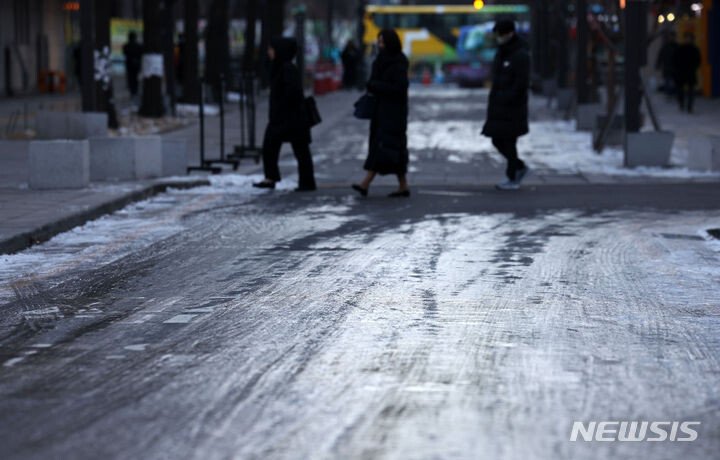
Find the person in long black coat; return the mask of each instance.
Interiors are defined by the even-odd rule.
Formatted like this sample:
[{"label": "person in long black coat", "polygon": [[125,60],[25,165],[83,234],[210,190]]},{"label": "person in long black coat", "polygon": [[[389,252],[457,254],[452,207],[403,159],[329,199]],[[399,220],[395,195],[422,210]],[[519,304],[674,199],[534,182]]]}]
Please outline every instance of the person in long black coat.
[{"label": "person in long black coat", "polygon": [[123,47],[123,52],[125,59],[125,66],[127,86],[131,96],[135,97],[138,93],[139,87],[139,73],[141,69],[142,61],[143,48],[138,42],[137,33],[133,31],[128,34],[128,41]]},{"label": "person in long black coat", "polygon": [[269,105],[269,120],[265,133],[262,151],[265,180],[252,185],[258,188],[274,188],[281,179],[279,167],[279,157],[282,145],[285,141],[291,143],[298,164],[299,176],[297,191],[316,191],[313,162],[309,146],[311,142],[310,124],[307,118],[302,80],[298,67],[292,62],[298,50],[297,42],[290,38],[275,38],[271,43],[268,53],[271,63],[271,79]]},{"label": "person in long black coat", "polygon": [[698,81],[697,74],[702,61],[701,53],[695,42],[695,36],[691,33],[685,33],[685,42],[676,47],[673,57],[673,62],[675,69],[675,77],[677,94],[679,106],[681,110],[686,110],[692,114],[696,87]]},{"label": "person in long black coat", "polygon": [[369,151],[363,168],[368,172],[361,184],[353,184],[353,188],[363,196],[367,196],[370,184],[377,174],[384,175],[393,174],[398,177],[399,186],[398,190],[390,194],[391,197],[410,197],[410,192],[407,180],[407,172],[409,155],[407,145],[408,97],[409,82],[408,77],[409,61],[403,53],[400,38],[394,30],[385,29],[378,36],[378,45],[379,53],[372,66],[371,76],[367,84],[367,92],[376,97],[376,109],[370,124]]},{"label": "person in long black coat", "polygon": [[518,156],[517,147],[517,139],[529,132],[528,119],[528,94],[530,74],[530,59],[526,43],[516,34],[514,21],[508,20],[500,20],[495,24],[494,31],[500,45],[494,59],[492,71],[493,79],[488,104],[486,121],[482,133],[486,136],[492,138],[492,143],[507,160],[506,176],[508,180],[497,185],[498,190],[518,190],[521,182],[529,169]]}]

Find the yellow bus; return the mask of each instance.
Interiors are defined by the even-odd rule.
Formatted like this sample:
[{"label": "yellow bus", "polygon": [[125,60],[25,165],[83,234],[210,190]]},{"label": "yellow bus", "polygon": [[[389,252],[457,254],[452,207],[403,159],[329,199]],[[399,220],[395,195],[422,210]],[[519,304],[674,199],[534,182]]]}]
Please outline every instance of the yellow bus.
[{"label": "yellow bus", "polygon": [[365,11],[364,24],[365,28],[364,41],[366,48],[372,47],[380,30],[386,28],[396,29],[402,40],[404,52],[410,60],[412,69],[431,69],[437,73],[441,68],[451,79],[462,80],[462,74],[477,74],[469,79],[479,82],[486,78],[488,62],[492,60],[495,48],[491,33],[492,25],[498,17],[515,19],[521,34],[529,32],[530,23],[530,7],[525,4],[504,4],[502,5],[485,5],[478,9],[472,5],[368,5]]}]

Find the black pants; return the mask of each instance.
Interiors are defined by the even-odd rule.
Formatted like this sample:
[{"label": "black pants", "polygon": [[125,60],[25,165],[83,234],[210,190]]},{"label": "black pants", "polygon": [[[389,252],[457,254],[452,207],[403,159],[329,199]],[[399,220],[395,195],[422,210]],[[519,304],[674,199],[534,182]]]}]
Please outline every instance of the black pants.
[{"label": "black pants", "polygon": [[[262,152],[263,156],[263,165],[265,178],[278,182],[281,178],[279,167],[279,156],[283,142],[273,135],[267,130],[264,139]],[[301,188],[315,188],[314,168],[311,154],[308,142],[291,142],[294,154],[298,163],[298,169],[299,175],[298,186]]]},{"label": "black pants", "polygon": [[514,181],[516,177],[516,172],[521,169],[525,168],[525,163],[518,158],[517,147],[517,137],[505,138],[499,138],[493,137],[492,142],[497,149],[507,160],[506,174],[509,180]]},{"label": "black pants", "polygon": [[[682,111],[687,109],[688,113],[693,111],[694,100],[695,86],[695,82],[682,79],[676,79],[676,88],[679,106]],[[685,104],[687,101],[687,107]]]}]

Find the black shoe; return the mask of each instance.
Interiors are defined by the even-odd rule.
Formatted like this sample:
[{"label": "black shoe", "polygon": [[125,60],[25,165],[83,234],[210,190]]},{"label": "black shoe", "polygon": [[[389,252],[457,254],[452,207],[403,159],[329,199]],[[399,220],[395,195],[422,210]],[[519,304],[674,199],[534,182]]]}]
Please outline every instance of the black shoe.
[{"label": "black shoe", "polygon": [[317,189],[316,185],[311,187],[298,187],[293,190],[296,192],[309,192],[316,191]]},{"label": "black shoe", "polygon": [[367,197],[368,195],[368,190],[364,188],[359,185],[355,184],[353,184],[352,187],[352,189],[358,192],[359,192],[362,197]]},{"label": "black shoe", "polygon": [[252,186],[256,188],[265,189],[275,189],[276,184],[274,183],[276,182],[266,181],[260,181],[262,182],[253,183]]},{"label": "black shoe", "polygon": [[388,197],[393,198],[409,198],[411,194],[410,190],[398,190],[400,191],[396,191],[389,194]]}]

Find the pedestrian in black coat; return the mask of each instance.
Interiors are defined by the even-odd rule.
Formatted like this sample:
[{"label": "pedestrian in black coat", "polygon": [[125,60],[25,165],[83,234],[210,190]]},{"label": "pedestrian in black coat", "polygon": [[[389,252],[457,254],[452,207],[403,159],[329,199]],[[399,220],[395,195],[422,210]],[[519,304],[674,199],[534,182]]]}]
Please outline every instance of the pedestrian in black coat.
[{"label": "pedestrian in black coat", "polygon": [[297,42],[290,38],[277,38],[272,41],[268,53],[271,63],[271,79],[269,105],[269,119],[264,138],[262,155],[265,179],[261,182],[253,184],[257,188],[273,188],[281,179],[278,162],[282,144],[286,142],[291,143],[298,164],[299,176],[297,191],[316,191],[313,162],[309,146],[311,142],[310,125],[307,118],[301,73],[293,61],[297,52]]},{"label": "pedestrian in black coat", "polygon": [[370,124],[369,151],[363,168],[368,172],[361,184],[354,184],[353,188],[363,196],[367,195],[370,184],[377,174],[384,175],[393,174],[398,177],[399,186],[398,190],[390,194],[391,197],[410,197],[410,192],[406,178],[409,158],[407,143],[408,97],[409,82],[408,77],[409,61],[403,53],[400,38],[394,30],[387,29],[380,32],[377,42],[379,53],[372,66],[371,76],[367,84],[367,92],[376,98],[376,109]]},{"label": "pedestrian in black coat", "polygon": [[493,144],[507,160],[507,181],[498,184],[497,188],[503,190],[517,190],[528,169],[524,162],[517,155],[517,139],[529,132],[528,121],[528,93],[530,74],[530,61],[526,43],[516,35],[514,22],[510,20],[501,20],[496,23],[494,29],[499,45],[493,64],[493,80],[489,98],[486,121],[482,133],[492,139]]},{"label": "pedestrian in black coat", "polygon": [[679,106],[681,110],[686,110],[692,114],[693,108],[695,91],[698,80],[697,75],[701,62],[701,53],[695,42],[695,37],[691,32],[685,35],[685,42],[676,47],[673,57],[673,61],[675,69],[675,74],[677,94]]},{"label": "pedestrian in black coat", "polygon": [[343,66],[343,76],[342,80],[344,89],[352,89],[356,86],[358,62],[361,57],[359,51],[352,40],[349,40],[346,45],[341,55],[341,58]]},{"label": "pedestrian in black coat", "polygon": [[668,97],[671,97],[675,89],[675,73],[676,69],[674,60],[675,58],[675,52],[678,46],[673,32],[667,32],[663,37],[663,43],[656,59],[656,69],[660,71],[663,79],[662,90]]},{"label": "pedestrian in black coat", "polygon": [[123,52],[125,59],[125,64],[127,87],[132,97],[134,97],[138,94],[139,86],[139,74],[141,69],[142,61],[143,48],[138,42],[137,33],[133,31],[128,34],[128,41],[123,47]]}]

